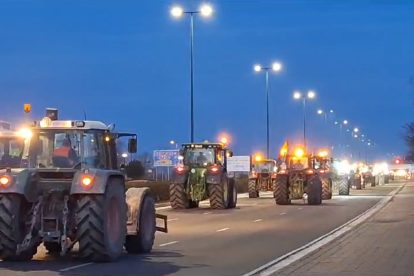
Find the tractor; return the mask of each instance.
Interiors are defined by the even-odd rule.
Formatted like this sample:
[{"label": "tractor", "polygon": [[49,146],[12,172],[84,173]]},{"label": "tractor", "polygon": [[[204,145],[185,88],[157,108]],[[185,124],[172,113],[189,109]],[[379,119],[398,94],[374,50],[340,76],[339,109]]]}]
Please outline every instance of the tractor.
[{"label": "tractor", "polygon": [[274,197],[277,205],[286,205],[291,204],[291,200],[302,199],[309,205],[320,205],[322,202],[322,181],[319,174],[313,166],[314,162],[311,161],[313,156],[309,155],[305,155],[304,150],[298,148],[294,151],[294,155],[290,155],[286,153],[284,167],[281,168],[276,177],[276,183],[274,193]]},{"label": "tractor", "polygon": [[249,175],[248,190],[249,198],[259,198],[259,191],[274,191],[276,181],[277,169],[276,160],[272,159],[264,159],[261,155],[257,155],[252,159],[251,170]]},{"label": "tractor", "polygon": [[[148,253],[152,250],[156,231],[167,232],[167,217],[155,213],[155,202],[148,188],[131,188],[126,190],[125,179],[117,161],[116,140],[123,137],[128,137],[128,151],[134,154],[137,150],[137,141],[136,134],[114,132],[115,125],[107,125],[98,121],[88,121],[58,120],[57,113],[53,116],[47,116],[41,120],[29,123],[25,137],[21,168],[8,167],[0,172],[0,247],[0,258],[4,261],[29,261],[36,253],[41,242],[50,254],[66,255],[78,243],[79,255],[82,259],[94,262],[112,262],[118,259],[125,249],[130,254]],[[156,224],[156,219],[162,219],[165,224],[161,227]]]},{"label": "tractor", "polygon": [[203,143],[191,143],[183,144],[180,153],[180,157],[182,164],[176,166],[172,174],[172,180],[170,186],[170,204],[173,209],[183,209],[198,208],[201,201],[209,199],[211,209],[226,209],[235,208],[237,203],[237,187],[234,178],[229,176],[227,170],[227,158],[232,157],[233,153],[227,147],[224,143],[211,143],[206,141]]},{"label": "tractor", "polygon": [[333,161],[333,159],[328,157],[328,155],[327,151],[320,151],[317,156],[312,156],[311,158],[312,166],[319,175],[322,182],[322,199],[324,200],[328,200],[332,199],[333,183],[333,170],[331,169]]},{"label": "tractor", "polygon": [[20,136],[25,133],[22,133],[6,129],[0,128],[0,170],[8,167],[13,168],[19,168],[21,164],[21,160],[24,141],[24,139]]},{"label": "tractor", "polygon": [[376,179],[375,175],[373,171],[373,166],[370,166],[365,165],[361,166],[361,176],[364,188],[368,186],[368,183],[371,187],[375,187],[377,183],[376,184]]}]

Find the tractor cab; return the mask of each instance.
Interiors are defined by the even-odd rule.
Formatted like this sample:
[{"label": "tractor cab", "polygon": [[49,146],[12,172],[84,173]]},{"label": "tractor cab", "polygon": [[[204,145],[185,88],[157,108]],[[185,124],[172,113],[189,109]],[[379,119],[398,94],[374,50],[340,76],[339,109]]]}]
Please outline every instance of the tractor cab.
[{"label": "tractor cab", "polygon": [[227,158],[232,156],[233,153],[224,144],[220,143],[211,143],[205,142],[203,143],[187,143],[182,145],[180,152],[180,156],[182,160],[182,165],[190,167],[205,168],[209,167],[216,166],[226,167],[227,163]]},{"label": "tractor cab", "polygon": [[277,169],[277,165],[276,160],[272,159],[268,159],[264,158],[260,155],[256,155],[255,157],[250,160],[252,160],[251,169],[251,175],[254,177],[265,178],[269,178],[271,175],[276,173]]},{"label": "tractor cab", "polygon": [[11,168],[19,168],[21,165],[22,152],[24,144],[24,139],[21,135],[21,133],[7,129],[0,128],[0,169]]}]

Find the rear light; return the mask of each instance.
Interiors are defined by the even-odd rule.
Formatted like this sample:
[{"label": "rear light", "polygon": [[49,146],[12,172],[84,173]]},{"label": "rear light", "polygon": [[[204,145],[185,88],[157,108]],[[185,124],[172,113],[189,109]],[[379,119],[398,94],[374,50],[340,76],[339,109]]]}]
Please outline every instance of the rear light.
[{"label": "rear light", "polygon": [[178,166],[177,168],[176,166],[176,170],[179,174],[180,173],[184,171],[184,167],[182,166]]},{"label": "rear light", "polygon": [[325,170],[321,170],[319,171],[321,174],[325,173]]},{"label": "rear light", "polygon": [[281,170],[280,169],[279,174],[285,174],[286,172],[286,170]]},{"label": "rear light", "polygon": [[307,173],[310,174],[314,173],[314,171],[312,170],[307,170]]},{"label": "rear light", "polygon": [[92,184],[92,178],[89,176],[84,176],[83,175],[82,180],[81,182],[84,187],[89,188]]},{"label": "rear light", "polygon": [[211,169],[211,171],[215,173],[219,171],[219,168],[217,166],[213,166]]},{"label": "rear light", "polygon": [[11,178],[7,176],[1,176],[0,179],[0,186],[4,187],[9,186],[11,182]]}]

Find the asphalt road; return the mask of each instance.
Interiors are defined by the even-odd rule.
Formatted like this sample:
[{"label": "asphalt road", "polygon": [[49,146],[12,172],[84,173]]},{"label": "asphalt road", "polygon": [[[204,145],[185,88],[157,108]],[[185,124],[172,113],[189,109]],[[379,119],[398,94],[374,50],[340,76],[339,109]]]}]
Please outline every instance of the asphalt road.
[{"label": "asphalt road", "polygon": [[218,211],[209,209],[207,205],[202,204],[200,209],[181,211],[174,211],[162,205],[158,206],[160,213],[167,214],[169,218],[169,234],[157,233],[156,243],[152,254],[144,256],[137,256],[125,255],[117,263],[103,264],[83,263],[76,259],[76,254],[58,259],[53,259],[46,254],[43,248],[39,248],[39,252],[34,261],[26,263],[12,263],[0,262],[0,275],[5,276],[28,275],[26,276],[41,275],[49,276],[68,275],[87,276],[91,275],[110,276],[135,276],[139,275],[166,276],[208,276],[212,275],[223,276],[240,276],[253,270],[325,234],[367,210],[400,185],[399,183],[358,191],[352,191],[352,196],[337,196],[319,206],[313,206],[303,205],[301,200],[290,206],[277,206],[269,193],[264,194],[262,198],[256,199],[249,199],[244,195],[240,195],[237,209]]}]

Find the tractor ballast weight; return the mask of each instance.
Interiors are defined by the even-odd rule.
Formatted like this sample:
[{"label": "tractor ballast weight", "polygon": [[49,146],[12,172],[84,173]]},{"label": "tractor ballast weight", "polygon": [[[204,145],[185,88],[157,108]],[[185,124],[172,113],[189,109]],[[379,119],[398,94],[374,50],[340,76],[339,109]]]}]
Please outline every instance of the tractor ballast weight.
[{"label": "tractor ballast weight", "polygon": [[[291,204],[291,200],[300,199],[306,200],[308,205],[320,205],[322,202],[322,182],[318,172],[312,167],[311,156],[304,156],[300,158],[294,156],[286,155],[286,168],[279,171],[276,178],[276,182],[274,194],[274,198],[277,205],[286,205]],[[293,165],[294,159],[307,164],[301,164],[300,168]]]},{"label": "tractor ballast weight", "polygon": [[183,144],[179,154],[183,162],[174,169],[170,186],[170,204],[173,209],[187,209],[199,207],[199,203],[204,200],[209,199],[211,208],[214,209],[224,209],[235,208],[237,203],[237,186],[234,178],[229,176],[227,170],[227,157],[232,157],[232,153],[223,143],[197,143]]},{"label": "tractor ballast weight", "polygon": [[[147,253],[152,250],[156,231],[167,232],[166,217],[155,213],[155,202],[148,188],[133,188],[126,191],[124,174],[119,170],[115,141],[122,137],[130,137],[128,143],[128,151],[134,154],[137,150],[137,140],[135,134],[112,132],[114,126],[107,126],[101,122],[93,121],[62,121],[49,119],[31,123],[29,128],[31,135],[26,138],[23,157],[27,167],[15,169],[10,168],[0,171],[0,207],[3,211],[0,216],[0,258],[4,261],[28,261],[36,254],[38,246],[42,243],[50,253],[64,255],[72,249],[75,243],[79,243],[79,253],[82,258],[96,262],[113,262],[123,253],[124,247],[130,254]],[[69,147],[68,151],[74,150],[77,155],[77,161],[69,160],[57,155],[57,149],[61,148],[69,140],[76,142],[74,147]],[[164,220],[165,227],[156,227],[156,218]],[[71,165],[66,167],[63,163]]]},{"label": "tractor ballast weight", "polygon": [[249,174],[248,191],[249,198],[259,198],[259,191],[270,191],[274,192],[275,188],[276,182],[277,169],[276,160],[272,159],[267,159],[257,158],[257,155],[255,159],[252,155],[251,160],[251,169]]}]

